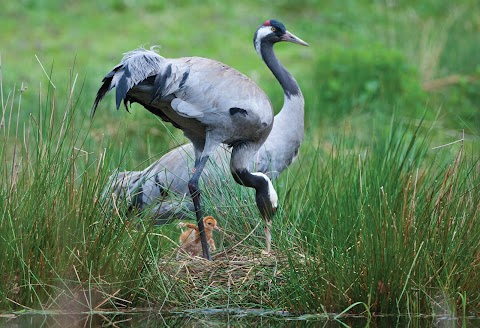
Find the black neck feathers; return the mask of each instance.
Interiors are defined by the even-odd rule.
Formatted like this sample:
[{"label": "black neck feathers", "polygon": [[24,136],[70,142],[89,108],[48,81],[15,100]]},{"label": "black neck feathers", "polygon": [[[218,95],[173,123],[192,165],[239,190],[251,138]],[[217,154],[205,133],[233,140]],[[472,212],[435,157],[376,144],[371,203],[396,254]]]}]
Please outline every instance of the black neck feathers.
[{"label": "black neck feathers", "polygon": [[289,98],[293,95],[297,95],[301,92],[298,84],[294,78],[280,62],[277,58],[273,50],[273,44],[269,39],[265,39],[261,41],[261,45],[260,52],[263,59],[266,64],[280,83],[284,91],[284,94]]}]

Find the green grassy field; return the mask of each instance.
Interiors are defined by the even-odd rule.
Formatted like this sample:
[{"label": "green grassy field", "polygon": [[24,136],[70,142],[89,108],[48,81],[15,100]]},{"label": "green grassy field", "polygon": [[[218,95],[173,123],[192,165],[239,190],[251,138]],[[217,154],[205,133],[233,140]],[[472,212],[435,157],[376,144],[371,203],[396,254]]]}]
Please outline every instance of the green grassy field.
[{"label": "green grassy field", "polygon": [[[297,314],[349,313],[466,316],[480,313],[480,189],[480,107],[479,56],[480,9],[476,1],[464,1],[461,5],[443,1],[404,2],[362,1],[307,1],[303,3],[254,1],[235,2],[183,1],[174,4],[157,1],[132,2],[111,0],[96,4],[50,0],[6,4],[0,14],[1,96],[2,112],[0,148],[1,205],[0,226],[0,312],[45,311],[86,312],[146,308],[158,311],[212,308],[244,308],[281,309]],[[268,93],[277,109],[281,109],[283,97],[280,87],[252,48],[253,31],[267,18],[281,19],[288,29],[311,44],[309,48],[281,45],[275,47],[279,58],[298,80],[306,99],[306,134],[299,158],[275,183],[281,201],[273,229],[275,257],[233,268],[238,275],[231,281],[225,278],[230,270],[217,264],[200,263],[186,268],[199,271],[193,280],[174,259],[179,231],[173,225],[153,226],[148,219],[131,220],[118,208],[100,200],[101,193],[112,170],[143,168],[185,139],[180,132],[162,123],[137,105],[130,112],[115,111],[112,96],[101,105],[93,122],[89,111],[102,77],[121,59],[122,53],[142,45],[161,45],[160,52],[167,57],[196,55],[218,59],[252,77]],[[214,198],[205,197],[206,212],[215,213],[233,240],[217,235],[217,246],[251,258],[258,257],[264,244],[263,233],[251,192],[233,184],[220,207]]]}]

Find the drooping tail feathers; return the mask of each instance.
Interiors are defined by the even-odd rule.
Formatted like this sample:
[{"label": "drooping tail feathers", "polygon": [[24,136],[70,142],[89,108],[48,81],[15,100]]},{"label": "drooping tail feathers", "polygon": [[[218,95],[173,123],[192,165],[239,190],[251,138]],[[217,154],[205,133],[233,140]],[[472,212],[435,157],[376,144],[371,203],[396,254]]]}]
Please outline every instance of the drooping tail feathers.
[{"label": "drooping tail feathers", "polygon": [[133,87],[147,78],[155,75],[161,72],[165,61],[165,59],[154,51],[152,46],[151,50],[141,48],[125,53],[120,63],[111,70],[102,80],[102,85],[98,91],[92,108],[91,117],[93,117],[100,102],[103,98],[111,89],[116,88],[116,107],[119,108],[121,101],[125,99],[127,92]]}]

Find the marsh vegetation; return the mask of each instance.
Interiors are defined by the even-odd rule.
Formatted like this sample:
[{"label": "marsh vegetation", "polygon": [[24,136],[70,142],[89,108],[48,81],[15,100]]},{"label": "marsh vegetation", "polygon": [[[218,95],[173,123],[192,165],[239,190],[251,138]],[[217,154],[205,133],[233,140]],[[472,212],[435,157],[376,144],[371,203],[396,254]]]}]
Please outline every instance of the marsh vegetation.
[{"label": "marsh vegetation", "polygon": [[[478,316],[480,305],[480,156],[479,5],[475,2],[424,1],[418,2],[366,1],[329,2],[247,1],[225,4],[214,1],[145,2],[105,1],[97,5],[50,0],[6,4],[0,18],[2,33],[1,55],[0,196],[0,312],[8,313],[44,311],[87,313],[151,308],[154,312],[233,308],[287,311],[291,315],[359,314],[367,318],[375,314],[391,314],[459,317]],[[110,174],[117,168],[131,170],[146,167],[169,149],[186,141],[180,132],[158,120],[138,105],[129,113],[114,110],[113,99],[108,99],[91,122],[90,109],[101,78],[124,52],[142,45],[161,44],[160,52],[167,57],[197,55],[218,59],[254,78],[270,96],[276,108],[281,108],[283,98],[279,86],[258,58],[251,44],[253,30],[265,19],[280,16],[290,30],[311,44],[309,50],[278,47],[278,55],[300,83],[306,99],[306,136],[297,161],[274,182],[281,202],[273,224],[274,255],[262,258],[263,231],[251,191],[229,183],[225,188],[221,204],[205,192],[205,212],[214,216],[232,239],[216,234],[216,261],[175,261],[179,231],[175,225],[156,226],[146,216],[127,216],[124,204],[100,198]]]}]

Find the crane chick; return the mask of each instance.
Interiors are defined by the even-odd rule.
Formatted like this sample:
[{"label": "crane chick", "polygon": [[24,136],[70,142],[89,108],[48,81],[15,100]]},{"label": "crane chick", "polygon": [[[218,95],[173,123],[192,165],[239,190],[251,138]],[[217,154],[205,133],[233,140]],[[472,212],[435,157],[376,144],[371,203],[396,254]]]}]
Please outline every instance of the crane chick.
[{"label": "crane chick", "polygon": [[[194,224],[181,222],[178,226],[181,227],[187,227],[188,229],[182,232],[179,239],[181,245],[178,251],[177,258],[179,254],[185,253],[191,256],[199,256],[202,252],[202,246],[200,238],[200,234],[198,226]],[[203,218],[205,230],[206,238],[212,252],[217,249],[214,241],[212,235],[213,230],[221,231],[220,227],[217,225],[217,221],[211,216],[207,216]]]}]

